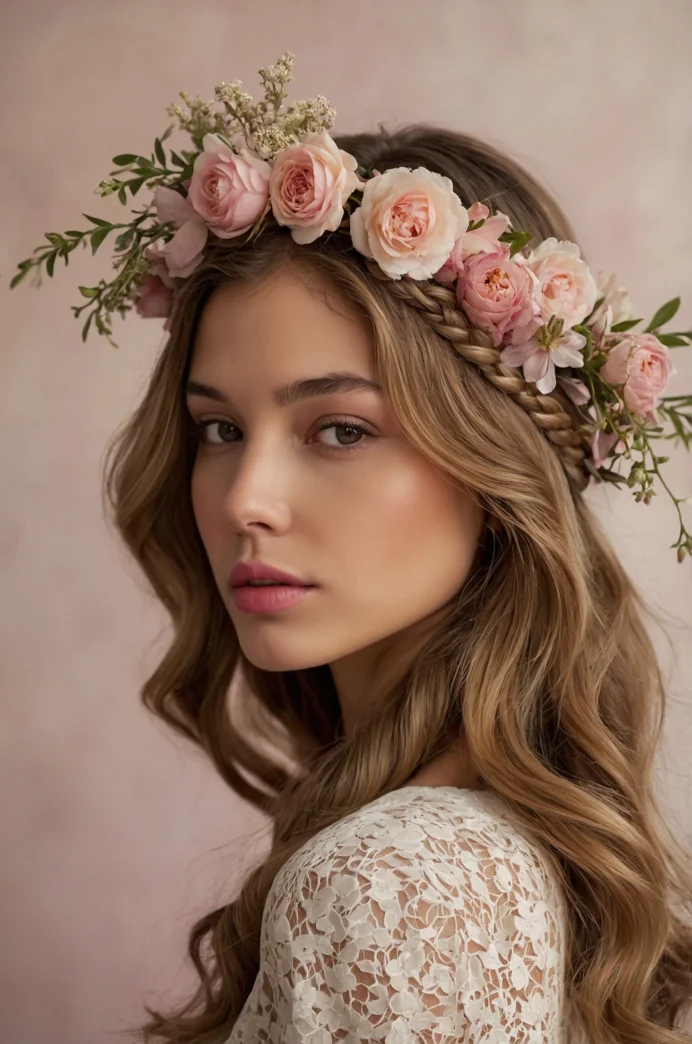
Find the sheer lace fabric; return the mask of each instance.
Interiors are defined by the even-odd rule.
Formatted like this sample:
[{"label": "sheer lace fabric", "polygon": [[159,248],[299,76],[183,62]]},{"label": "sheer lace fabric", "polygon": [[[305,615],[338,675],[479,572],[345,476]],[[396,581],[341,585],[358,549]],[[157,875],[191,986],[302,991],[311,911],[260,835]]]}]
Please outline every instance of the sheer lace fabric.
[{"label": "sheer lace fabric", "polygon": [[453,788],[406,787],[379,798],[321,831],[287,861],[273,883],[262,916],[260,972],[226,1044],[333,1044],[428,1042],[432,1044],[572,1044],[583,1039],[575,1026],[570,1032],[564,988],[564,957],[567,926],[565,901],[543,853],[520,829],[496,793]]}]

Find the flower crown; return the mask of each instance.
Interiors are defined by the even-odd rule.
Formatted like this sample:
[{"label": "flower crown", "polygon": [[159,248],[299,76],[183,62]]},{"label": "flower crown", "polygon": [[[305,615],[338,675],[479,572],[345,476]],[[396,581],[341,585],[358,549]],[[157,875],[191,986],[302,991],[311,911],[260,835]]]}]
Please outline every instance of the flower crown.
[{"label": "flower crown", "polygon": [[[635,501],[651,502],[655,474],[675,503],[681,526],[675,546],[679,563],[692,551],[692,535],[686,530],[679,505],[691,499],[674,497],[659,469],[670,458],[656,455],[651,445],[658,439],[681,440],[687,450],[692,442],[692,396],[662,396],[674,368],[669,349],[692,343],[692,332],[659,333],[679,309],[679,296],[661,306],[643,332],[631,332],[643,320],[634,318],[626,289],[617,285],[616,275],[594,279],[576,244],[550,237],[523,254],[533,235],[513,228],[508,217],[480,200],[465,208],[449,178],[422,167],[366,172],[352,155],[338,148],[329,133],[337,112],[322,95],[284,108],[287,84],[292,78],[294,55],[287,51],[274,65],[259,70],[266,98],[256,104],[239,81],[217,85],[212,103],[179,94],[185,105],[168,108],[195,147],[167,153],[164,144],[174,127],[156,139],[151,157],[123,153],[112,160],[117,169],[96,190],[103,197],[116,193],[123,205],[144,186],[154,190],[153,199],[120,225],[85,214],[91,229],[46,234],[47,241],[19,264],[12,288],[33,270],[35,285],[40,285],[42,267],[52,277],[56,261],[89,242],[93,253],[114,230],[114,278],[78,288],[87,302],[72,309],[76,317],[88,310],[81,334],[85,342],[92,325],[113,344],[112,317],[134,308],[142,316],[168,319],[176,290],[202,261],[209,238],[253,240],[270,220],[289,229],[294,242],[307,245],[326,233],[344,229],[372,272],[384,279],[432,280],[454,292],[456,306],[483,346],[493,345],[505,367],[520,368],[542,408],[555,405],[543,397],[560,388],[579,411],[584,478],[626,484],[635,491]],[[631,460],[627,477],[612,466]],[[668,420],[673,428],[666,434],[659,420]]]}]

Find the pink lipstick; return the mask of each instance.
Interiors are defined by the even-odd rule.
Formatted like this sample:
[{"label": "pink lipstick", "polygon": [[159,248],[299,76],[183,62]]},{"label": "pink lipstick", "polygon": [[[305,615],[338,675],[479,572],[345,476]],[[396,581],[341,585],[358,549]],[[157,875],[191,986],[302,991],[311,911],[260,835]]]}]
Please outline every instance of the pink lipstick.
[{"label": "pink lipstick", "polygon": [[289,608],[317,586],[294,575],[259,561],[253,562],[238,562],[230,574],[229,583],[235,603],[242,611],[250,613],[273,613]]},{"label": "pink lipstick", "polygon": [[257,586],[247,585],[233,588],[232,593],[236,606],[241,610],[248,613],[274,613],[291,607],[314,590],[315,586],[299,586],[283,584]]}]

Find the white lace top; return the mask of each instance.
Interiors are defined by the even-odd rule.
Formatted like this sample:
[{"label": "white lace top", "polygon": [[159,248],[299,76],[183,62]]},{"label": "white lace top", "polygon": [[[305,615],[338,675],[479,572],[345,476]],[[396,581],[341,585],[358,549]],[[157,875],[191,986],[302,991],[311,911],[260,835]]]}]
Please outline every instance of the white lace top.
[{"label": "white lace top", "polygon": [[447,787],[408,786],[382,796],[319,832],[290,858],[277,875],[265,903],[261,931],[259,973],[226,1044],[333,1044],[428,1042],[432,1044],[573,1044],[584,1039],[571,1021],[564,991],[564,956],[567,925],[565,899],[547,861],[496,793]]}]

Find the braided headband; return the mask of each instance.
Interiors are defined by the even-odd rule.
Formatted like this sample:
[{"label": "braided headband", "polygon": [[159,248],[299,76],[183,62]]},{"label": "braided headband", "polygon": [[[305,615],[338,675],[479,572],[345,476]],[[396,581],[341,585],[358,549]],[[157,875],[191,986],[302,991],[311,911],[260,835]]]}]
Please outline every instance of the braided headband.
[{"label": "braided headband", "polygon": [[662,395],[674,370],[669,349],[692,344],[692,332],[660,333],[680,308],[679,296],[661,306],[643,332],[631,332],[643,319],[633,319],[628,294],[613,275],[594,279],[575,243],[548,238],[524,254],[532,235],[513,228],[507,216],[478,200],[467,208],[454,191],[451,179],[422,167],[368,172],[328,134],[337,113],[322,95],[283,107],[295,57],[288,51],[274,65],[259,70],[266,98],[256,103],[238,81],[217,85],[213,103],[180,93],[185,105],[168,109],[195,148],[165,151],[163,144],[175,129],[172,125],[156,141],[150,158],[133,154],[116,155],[110,178],[99,183],[100,196],[116,194],[123,205],[144,186],[154,190],[153,199],[119,225],[88,214],[89,230],[46,234],[47,241],[19,264],[12,288],[33,270],[34,285],[40,285],[42,267],[52,277],[56,261],[89,242],[93,252],[115,230],[113,279],[78,289],[87,302],[72,309],[76,317],[87,310],[81,338],[85,341],[92,326],[112,344],[112,317],[134,308],[142,317],[169,318],[176,289],[201,263],[210,236],[249,243],[271,221],[287,228],[297,244],[309,244],[326,233],[345,229],[371,275],[390,284],[390,291],[416,309],[467,360],[528,413],[556,450],[570,482],[581,491],[594,479],[632,487],[637,502],[650,503],[655,475],[675,502],[681,527],[675,547],[679,563],[692,552],[692,536],[686,529],[679,505],[691,499],[674,497],[659,469],[670,458],[656,455],[651,445],[658,439],[681,441],[688,451],[692,442],[692,396]]}]

